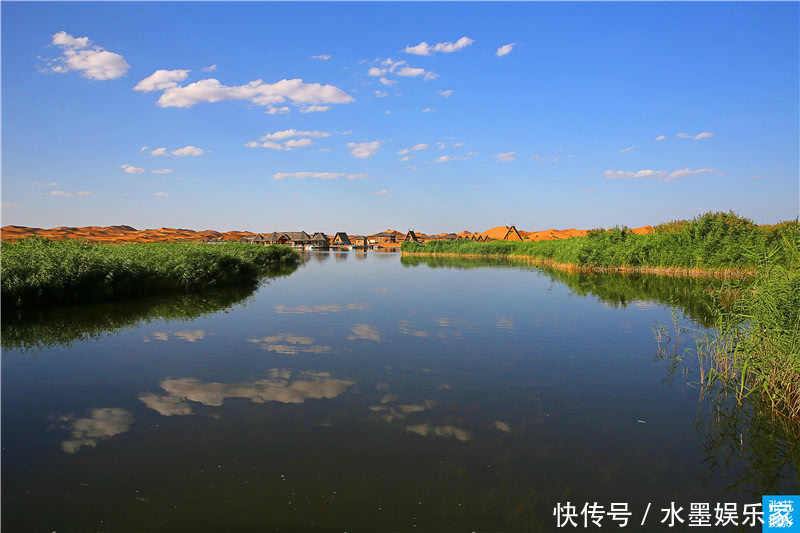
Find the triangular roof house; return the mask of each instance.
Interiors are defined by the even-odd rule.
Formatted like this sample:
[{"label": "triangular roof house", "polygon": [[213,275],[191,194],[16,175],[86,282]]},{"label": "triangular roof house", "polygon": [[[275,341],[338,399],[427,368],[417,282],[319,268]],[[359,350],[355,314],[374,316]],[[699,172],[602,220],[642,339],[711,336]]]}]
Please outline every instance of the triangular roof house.
[{"label": "triangular roof house", "polygon": [[501,240],[508,241],[523,241],[523,239],[513,224],[508,228],[508,229],[503,239]]},{"label": "triangular roof house", "polygon": [[419,242],[421,242],[420,241],[416,234],[413,230],[409,230],[404,239],[404,241]]}]

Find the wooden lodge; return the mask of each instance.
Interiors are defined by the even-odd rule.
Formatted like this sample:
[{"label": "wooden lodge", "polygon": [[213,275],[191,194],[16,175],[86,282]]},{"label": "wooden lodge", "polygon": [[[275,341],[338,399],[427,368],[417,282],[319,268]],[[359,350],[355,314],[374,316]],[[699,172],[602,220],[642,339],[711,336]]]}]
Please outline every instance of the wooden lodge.
[{"label": "wooden lodge", "polygon": [[337,232],[334,236],[331,242],[331,246],[351,246],[352,243],[346,232]]},{"label": "wooden lodge", "polygon": [[362,248],[366,249],[369,245],[367,236],[353,235],[348,238],[353,247],[358,248]]},{"label": "wooden lodge", "polygon": [[397,235],[392,231],[387,230],[387,231],[377,233],[368,237],[370,244],[391,243],[397,243]]}]

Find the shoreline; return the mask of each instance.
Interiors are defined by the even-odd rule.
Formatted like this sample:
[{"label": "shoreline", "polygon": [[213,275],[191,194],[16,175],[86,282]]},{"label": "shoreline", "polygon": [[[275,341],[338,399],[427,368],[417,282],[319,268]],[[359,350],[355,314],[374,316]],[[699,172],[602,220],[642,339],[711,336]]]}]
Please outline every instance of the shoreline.
[{"label": "shoreline", "polygon": [[623,265],[611,267],[581,265],[566,263],[559,263],[552,260],[523,255],[505,254],[467,254],[447,252],[412,252],[402,251],[403,255],[413,256],[477,258],[505,259],[529,263],[559,270],[586,273],[611,273],[632,274],[637,273],[681,277],[735,279],[744,279],[755,276],[755,269],[717,268],[704,269],[702,268],[639,266],[627,266]]}]

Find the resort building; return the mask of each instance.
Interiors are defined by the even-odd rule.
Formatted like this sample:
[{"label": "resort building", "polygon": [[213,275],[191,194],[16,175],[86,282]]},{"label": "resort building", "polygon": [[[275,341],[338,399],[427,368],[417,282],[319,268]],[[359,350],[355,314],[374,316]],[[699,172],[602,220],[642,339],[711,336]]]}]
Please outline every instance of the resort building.
[{"label": "resort building", "polygon": [[415,230],[409,230],[404,239],[404,241],[409,241],[419,243],[421,239],[419,239],[414,231]]},{"label": "resort building", "polygon": [[352,244],[348,236],[345,232],[337,232],[331,242],[331,246],[351,246]]},{"label": "resort building", "polygon": [[368,237],[370,244],[387,243],[397,243],[397,237],[394,231],[388,230],[383,232],[377,233]]},{"label": "resort building", "polygon": [[503,239],[501,240],[508,241],[522,241],[524,240],[517,230],[513,224],[508,228],[508,229]]},{"label": "resort building", "polygon": [[349,237],[350,242],[354,247],[359,248],[367,248],[369,244],[367,236],[354,235]]}]

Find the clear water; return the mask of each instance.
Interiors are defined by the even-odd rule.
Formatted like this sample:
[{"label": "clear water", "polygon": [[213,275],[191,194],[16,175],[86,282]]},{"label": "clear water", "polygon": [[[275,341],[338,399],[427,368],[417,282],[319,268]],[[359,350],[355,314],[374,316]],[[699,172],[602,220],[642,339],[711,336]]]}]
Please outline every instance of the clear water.
[{"label": "clear water", "polygon": [[[555,504],[627,502],[633,515],[628,530],[666,530],[661,509],[680,505],[685,519],[692,502],[723,503],[760,503],[762,494],[798,493],[798,444],[782,437],[769,423],[730,408],[724,401],[700,399],[696,376],[669,357],[658,357],[654,327],[678,323],[700,328],[710,320],[703,282],[639,276],[582,276],[547,272],[506,262],[403,258],[399,254],[314,252],[297,271],[249,290],[196,297],[168,297],[3,317],[2,392],[2,527],[11,531],[555,531]],[[684,335],[676,352],[672,341],[667,351],[677,355],[694,343]],[[645,526],[639,525],[648,503],[651,507]],[[606,516],[602,529],[618,528]]]}]

